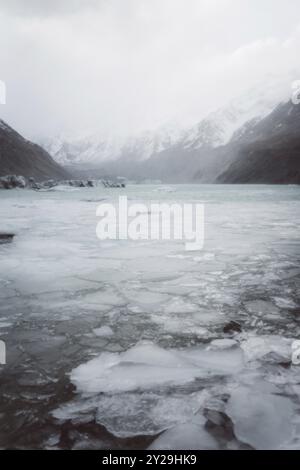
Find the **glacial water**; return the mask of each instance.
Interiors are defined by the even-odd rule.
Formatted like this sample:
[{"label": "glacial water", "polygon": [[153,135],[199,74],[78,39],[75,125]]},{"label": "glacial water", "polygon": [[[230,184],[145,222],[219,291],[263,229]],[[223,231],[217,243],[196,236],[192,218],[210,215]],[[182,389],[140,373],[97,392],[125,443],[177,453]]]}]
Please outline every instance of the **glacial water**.
[{"label": "glacial water", "polygon": [[[0,338],[6,345],[6,365],[0,365],[0,448],[99,449],[161,448],[176,449],[300,449],[300,366],[292,361],[293,341],[300,338],[300,188],[296,186],[131,185],[124,189],[86,188],[80,189],[59,187],[47,192],[16,190],[0,191],[0,232],[16,233],[13,242],[0,244]],[[117,202],[119,195],[127,195],[129,202],[200,202],[205,204],[205,237],[203,250],[186,252],[182,241],[163,241],[99,240],[96,236],[96,207],[101,202]]]}]

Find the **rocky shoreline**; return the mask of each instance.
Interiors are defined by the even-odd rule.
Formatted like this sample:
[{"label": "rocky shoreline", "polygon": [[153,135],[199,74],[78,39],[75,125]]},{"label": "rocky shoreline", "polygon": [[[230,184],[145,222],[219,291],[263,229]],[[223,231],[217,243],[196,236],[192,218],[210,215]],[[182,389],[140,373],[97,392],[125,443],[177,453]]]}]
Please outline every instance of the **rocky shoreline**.
[{"label": "rocky shoreline", "polygon": [[59,185],[75,187],[80,188],[87,188],[96,187],[100,185],[104,186],[106,188],[125,188],[125,183],[123,183],[107,180],[90,180],[92,179],[84,180],[83,179],[77,180],[73,179],[65,180],[56,180],[52,179],[42,182],[36,182],[33,176],[27,179],[23,176],[19,175],[7,175],[0,178],[0,189],[13,189],[18,188],[23,189],[44,190],[48,190],[53,188]]}]

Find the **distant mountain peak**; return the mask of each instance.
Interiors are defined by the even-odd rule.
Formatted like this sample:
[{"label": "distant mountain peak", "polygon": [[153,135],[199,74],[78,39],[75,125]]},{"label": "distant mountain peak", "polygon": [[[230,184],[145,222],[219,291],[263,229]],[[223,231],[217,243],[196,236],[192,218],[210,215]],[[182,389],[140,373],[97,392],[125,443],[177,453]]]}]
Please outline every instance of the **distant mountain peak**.
[{"label": "distant mountain peak", "polygon": [[193,152],[205,148],[216,148],[226,145],[231,139],[236,137],[236,132],[243,132],[243,126],[247,126],[249,122],[257,122],[271,113],[278,103],[284,99],[284,93],[288,88],[285,83],[269,76],[265,81],[259,83],[236,98],[232,100],[225,106],[209,113],[206,117],[188,128],[182,128],[175,122],[170,122],[153,130],[143,132],[127,138],[120,138],[98,134],[87,134],[74,138],[63,136],[44,139],[39,142],[52,156],[59,164],[69,166],[103,166],[112,161],[121,160],[131,162],[141,162],[167,151],[177,148],[181,148],[183,152]]}]

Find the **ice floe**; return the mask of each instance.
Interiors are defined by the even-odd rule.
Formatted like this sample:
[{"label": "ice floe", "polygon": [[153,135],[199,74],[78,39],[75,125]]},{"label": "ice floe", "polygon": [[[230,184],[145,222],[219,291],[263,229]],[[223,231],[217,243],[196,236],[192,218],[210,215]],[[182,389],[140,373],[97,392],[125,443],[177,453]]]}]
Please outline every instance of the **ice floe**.
[{"label": "ice floe", "polygon": [[254,448],[259,450],[278,449],[291,440],[293,436],[293,430],[292,421],[294,410],[291,400],[285,397],[271,393],[264,392],[251,387],[247,388],[241,386],[232,392],[226,410],[234,425],[234,431],[236,436],[240,441],[248,444]]},{"label": "ice floe", "polygon": [[151,444],[148,449],[153,450],[217,450],[219,447],[218,442],[205,430],[203,425],[199,424],[189,423],[178,425],[166,431]]},{"label": "ice floe", "polygon": [[245,357],[246,361],[257,361],[257,360],[271,363],[286,362],[291,361],[292,355],[292,347],[293,339],[283,337],[276,335],[256,335],[252,336],[250,335],[246,340],[241,342],[241,347],[244,352]]},{"label": "ice floe", "polygon": [[103,337],[109,337],[114,335],[113,330],[108,326],[102,326],[102,327],[94,329],[93,331],[96,336]]},{"label": "ice floe", "polygon": [[71,380],[76,386],[78,391],[84,394],[122,392],[141,389],[146,390],[159,386],[170,385],[178,385],[193,381],[197,378],[210,376],[214,374],[223,375],[235,373],[242,368],[242,351],[227,350],[220,353],[212,351],[207,351],[202,348],[198,348],[179,351],[175,350],[165,350],[150,342],[143,341],[132,348],[121,354],[103,353],[98,357],[74,369],[71,374]]}]

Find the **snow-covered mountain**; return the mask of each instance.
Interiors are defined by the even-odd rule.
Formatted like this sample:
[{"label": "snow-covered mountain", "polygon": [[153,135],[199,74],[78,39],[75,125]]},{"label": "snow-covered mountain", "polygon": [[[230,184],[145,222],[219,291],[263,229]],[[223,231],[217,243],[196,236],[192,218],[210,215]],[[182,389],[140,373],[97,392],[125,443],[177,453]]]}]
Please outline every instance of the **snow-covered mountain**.
[{"label": "snow-covered mountain", "polygon": [[245,124],[253,120],[259,121],[271,113],[280,102],[284,101],[288,98],[287,89],[283,84],[277,82],[270,84],[262,84],[249,90],[245,93],[232,101],[226,106],[210,113],[208,116],[189,129],[185,131],[182,142],[182,146],[187,149],[199,149],[207,146],[215,148],[228,143],[238,129],[242,128]]},{"label": "snow-covered mountain", "polygon": [[121,150],[119,157],[122,157],[134,159],[141,161],[145,160],[151,157],[152,155],[157,154],[177,144],[184,136],[184,130],[175,122],[171,122],[153,131],[147,131],[137,136],[130,137],[124,144]]},{"label": "snow-covered mountain", "polygon": [[167,151],[180,148],[183,152],[195,151],[205,148],[215,148],[227,144],[235,133],[249,122],[261,120],[271,113],[276,106],[287,98],[286,94],[288,89],[283,82],[269,80],[270,82],[261,83],[232,101],[226,106],[210,113],[203,119],[194,125],[183,129],[177,124],[171,123],[160,128],[127,138],[108,137],[97,134],[73,138],[61,136],[38,141],[52,156],[59,164],[69,166],[80,166],[84,165],[101,167],[110,161],[117,161],[121,159],[131,162],[135,161],[140,162]]},{"label": "snow-covered mountain", "polygon": [[80,165],[86,164],[91,165],[98,165],[109,160],[116,160],[120,158],[133,159],[141,161],[150,157],[154,154],[162,151],[170,147],[180,140],[183,136],[183,132],[176,124],[172,123],[164,126],[154,131],[146,131],[136,136],[132,136],[127,138],[113,137],[104,137],[97,134],[74,138],[68,137],[62,135],[51,138],[40,139],[39,142],[53,157],[59,164],[67,166]]},{"label": "snow-covered mountain", "polygon": [[74,166],[84,164],[93,164],[94,162],[101,163],[107,159],[116,158],[120,153],[122,146],[119,142],[114,139],[95,136],[94,135],[74,138],[62,135],[51,138],[41,139],[39,143],[46,149],[59,164],[66,166]]}]

